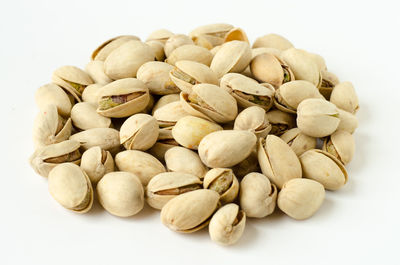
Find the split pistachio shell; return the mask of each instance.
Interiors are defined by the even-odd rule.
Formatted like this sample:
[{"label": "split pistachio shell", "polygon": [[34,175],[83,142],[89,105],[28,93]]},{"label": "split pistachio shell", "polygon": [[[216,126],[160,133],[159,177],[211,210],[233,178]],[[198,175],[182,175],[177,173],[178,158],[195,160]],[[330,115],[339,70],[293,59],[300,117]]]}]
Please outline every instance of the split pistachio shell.
[{"label": "split pistachio shell", "polygon": [[259,139],[258,148],[258,160],[263,174],[267,176],[278,188],[282,188],[283,184],[287,181],[294,178],[302,178],[302,170],[300,162],[298,158],[292,149],[283,140],[276,136],[272,135],[268,135],[265,139]]},{"label": "split pistachio shell", "polygon": [[145,84],[141,81],[137,79],[133,78],[126,78],[119,80],[115,81],[103,87],[100,92],[99,101],[97,112],[102,115],[108,117],[118,118],[123,117],[127,117],[139,112],[145,109],[150,100],[149,91]]},{"label": "split pistachio shell", "polygon": [[101,84],[92,84],[88,86],[87,86],[83,92],[82,95],[82,100],[83,102],[87,102],[93,105],[97,108],[100,97],[101,88],[104,86]]},{"label": "split pistachio shell", "polygon": [[246,215],[243,211],[239,209],[239,206],[233,203],[231,203],[224,206],[217,211],[213,216],[210,221],[209,228],[209,233],[212,240],[217,243],[223,245],[232,245],[236,243],[241,237],[244,231],[246,220]]},{"label": "split pistachio shell", "polygon": [[75,134],[70,137],[71,140],[75,140],[81,143],[81,147],[86,150],[94,146],[98,146],[107,151],[113,153],[119,150],[120,145],[119,134],[118,130],[111,128],[94,128],[79,132]]},{"label": "split pistachio shell", "polygon": [[167,63],[161,62],[147,62],[140,67],[137,72],[137,79],[142,81],[149,89],[150,93],[158,95],[163,95],[180,92],[180,90],[170,78],[169,73],[174,67]]},{"label": "split pistachio shell", "polygon": [[338,107],[346,111],[351,113],[355,113],[357,112],[359,108],[359,104],[357,95],[353,86],[351,82],[341,82],[334,87],[332,93],[330,97],[330,101]]},{"label": "split pistachio shell", "polygon": [[210,51],[213,56],[213,58],[218,51],[219,51],[222,46],[223,45],[219,45],[214,47],[210,50]]},{"label": "split pistachio shell", "polygon": [[325,191],[323,186],[319,183],[315,181],[308,179],[302,179],[293,179],[284,184],[281,191],[279,193],[277,202],[280,209],[288,215],[293,218],[299,220],[307,219],[316,213],[321,206],[324,200],[325,196]]},{"label": "split pistachio shell", "polygon": [[275,208],[278,191],[275,185],[271,183],[269,179],[265,175],[255,172],[253,172],[246,175],[242,180],[240,184],[240,206],[248,217],[262,218],[267,216],[273,213]]},{"label": "split pistachio shell", "polygon": [[132,173],[136,175],[140,179],[142,184],[146,186],[153,177],[158,174],[166,171],[162,163],[153,156],[147,153],[141,151],[135,150],[126,150],[118,153],[115,157],[115,163],[119,170]]},{"label": "split pistachio shell", "polygon": [[95,60],[96,61],[91,61],[86,65],[85,69],[94,82],[94,83],[103,84],[107,84],[113,81],[112,79],[105,74],[104,69],[104,63],[103,61]]},{"label": "split pistachio shell", "polygon": [[294,128],[287,131],[279,137],[290,146],[297,156],[299,156],[306,151],[313,149],[315,149],[317,145],[317,139],[304,134],[298,128]]},{"label": "split pistachio shell", "polygon": [[245,70],[249,64],[251,59],[251,50],[248,43],[243,41],[238,41],[234,40],[236,41],[231,41],[223,44],[221,48],[218,51],[213,58],[210,67],[216,74],[218,78],[222,77],[225,74],[231,72],[235,72],[239,73]]},{"label": "split pistachio shell", "polygon": [[180,97],[180,101],[184,110],[193,116],[197,116],[205,119],[212,120],[219,123],[225,123],[231,121],[235,119],[237,115],[237,104],[235,98],[226,91],[218,86],[210,84],[198,84],[192,87],[192,92],[189,94],[181,91]]},{"label": "split pistachio shell", "polygon": [[224,40],[224,42],[235,41],[233,40],[243,41],[249,43],[248,37],[247,36],[243,29],[239,28],[233,28],[225,35]]},{"label": "split pistachio shell", "polygon": [[43,86],[38,89],[35,94],[35,99],[37,106],[41,109],[50,104],[52,104],[56,106],[59,113],[64,116],[69,116],[72,106],[67,94],[56,84],[51,83]]},{"label": "split pistachio shell", "polygon": [[174,35],[172,32],[166,29],[158,29],[160,30],[156,30],[151,33],[146,40],[146,41],[150,41],[154,40],[159,41],[163,43],[165,43],[168,39]]},{"label": "split pistachio shell", "polygon": [[196,176],[202,179],[207,172],[207,167],[201,162],[200,158],[197,153],[186,148],[182,147],[174,147],[170,149],[165,153],[165,161],[168,171],[177,172],[188,173]]},{"label": "split pistachio shell", "polygon": [[253,106],[258,106],[264,108],[265,110],[269,110],[273,104],[274,89],[271,85],[267,86],[259,84],[258,82],[251,78],[245,76],[241,74],[233,73],[228,73],[223,76],[220,83],[221,88],[225,89],[228,92],[233,96],[241,107],[245,108]]},{"label": "split pistachio shell", "polygon": [[220,23],[216,23],[218,24],[211,24],[205,25],[198,27],[192,31],[189,35],[193,40],[195,44],[204,47],[208,49],[210,49],[216,46],[223,44],[226,35],[233,27],[232,25],[228,24]]},{"label": "split pistachio shell", "polygon": [[257,38],[252,47],[254,48],[265,47],[270,48],[274,48],[280,50],[286,50],[293,47],[293,44],[287,40],[287,39],[280,35],[271,33],[258,38]]},{"label": "split pistachio shell", "polygon": [[164,46],[164,51],[167,58],[168,58],[173,51],[177,48],[184,45],[192,45],[194,44],[192,40],[189,36],[182,34],[177,34],[172,36],[171,36],[166,42]]},{"label": "split pistachio shell", "polygon": [[165,127],[174,126],[177,122],[179,120],[184,117],[189,115],[189,113],[184,110],[180,101],[174,101],[159,108],[155,111],[153,115],[154,117],[157,121],[160,127]]},{"label": "split pistachio shell", "polygon": [[221,203],[228,203],[233,202],[236,198],[238,194],[239,190],[239,183],[237,179],[232,170],[228,168],[213,168],[207,172],[207,173],[204,177],[203,187],[206,189],[214,190],[220,195],[220,199]]},{"label": "split pistachio shell", "polygon": [[199,155],[203,163],[207,166],[213,168],[222,167],[220,168],[231,167],[239,163],[248,157],[256,144],[257,138],[252,132],[247,131],[226,130],[222,131],[216,131],[205,136],[201,141],[198,148]]},{"label": "split pistachio shell", "polygon": [[155,103],[155,99],[153,95],[151,94],[149,94],[149,101],[145,108],[139,113],[151,114],[149,113],[151,113]]},{"label": "split pistachio shell", "polygon": [[109,54],[116,49],[127,42],[131,40],[140,40],[137,36],[129,35],[124,35],[122,36],[118,36],[109,40],[108,40],[102,44],[93,52],[91,57],[93,61],[94,60],[105,61]]},{"label": "split pistachio shell", "polygon": [[112,156],[109,151],[102,150],[99,146],[95,146],[88,149],[82,155],[81,162],[80,166],[85,172],[88,176],[91,182],[91,183],[95,184],[106,174],[110,172],[114,171],[114,161]]},{"label": "split pistachio shell", "polygon": [[288,130],[294,128],[296,125],[296,121],[295,116],[286,112],[281,111],[281,110],[276,109],[266,113],[268,120],[272,127],[270,133],[271,134],[279,136],[281,135]]},{"label": "split pistachio shell", "polygon": [[200,118],[193,116],[187,116],[178,120],[175,126],[173,127],[172,132],[173,137],[178,143],[187,148],[197,150],[201,140],[207,135],[213,132],[217,131],[222,130],[221,126],[213,122]]},{"label": "split pistachio shell", "polygon": [[121,127],[120,132],[120,143],[124,145],[126,149],[131,150],[146,150],[150,148],[154,145],[157,140],[159,131],[158,128],[157,120],[153,117],[147,114],[135,114],[126,120]]},{"label": "split pistachio shell", "polygon": [[188,93],[192,93],[192,87],[197,84],[204,83],[218,85],[218,81],[217,77],[213,71],[207,66],[201,63],[193,61],[183,60],[175,63],[175,68],[171,70],[169,75],[172,80],[183,92]]},{"label": "split pistachio shell", "polygon": [[67,140],[62,142],[44,146],[37,149],[30,158],[30,166],[34,169],[36,173],[44,177],[47,177],[49,173],[53,168],[62,163],[71,162],[75,164],[79,165],[81,160],[81,154],[79,150],[80,146],[79,142],[71,140]]},{"label": "split pistachio shell", "polygon": [[33,138],[34,144],[36,148],[43,146],[61,142],[68,139],[71,134],[72,124],[70,118],[65,118],[60,115],[56,106],[54,105],[46,105],[41,109],[34,122],[33,129]]},{"label": "split pistachio shell", "polygon": [[198,62],[203,64],[207,66],[210,66],[213,56],[211,52],[207,49],[203,47],[191,44],[186,44],[188,45],[183,45],[173,50],[166,60],[166,63],[173,65],[175,65],[177,61],[185,60]]},{"label": "split pistachio shell", "polygon": [[71,111],[71,118],[74,126],[82,130],[85,130],[93,128],[108,128],[112,125],[111,123],[111,119],[107,117],[101,115],[96,112],[96,107],[90,103],[86,102],[81,102],[74,105]]},{"label": "split pistachio shell", "polygon": [[335,157],[341,162],[345,165],[351,161],[354,155],[355,149],[355,144],[354,137],[347,131],[340,130],[335,132],[324,140],[323,150],[329,153]]},{"label": "split pistachio shell", "polygon": [[238,177],[236,178],[241,179],[246,175],[252,172],[260,172],[261,170],[259,166],[258,159],[257,149],[255,148],[254,148],[250,155],[244,160],[238,164],[233,167],[232,168],[234,174]]},{"label": "split pistachio shell", "polygon": [[161,161],[164,161],[165,154],[169,149],[180,145],[175,140],[172,135],[172,127],[167,127],[169,128],[160,128],[159,131],[159,135],[157,141],[153,146],[153,147],[148,150],[148,152]]},{"label": "split pistachio shell", "polygon": [[299,158],[302,165],[304,177],[317,181],[323,185],[325,189],[332,190],[337,190],[343,186],[347,181],[348,177],[347,172],[342,163],[331,154],[321,150],[315,149],[304,152]]},{"label": "split pistachio shell", "polygon": [[202,181],[197,177],[193,175],[188,173],[178,172],[168,172],[164,173],[161,173],[155,176],[150,181],[146,189],[146,200],[149,205],[154,208],[161,210],[167,202],[181,194],[200,189],[202,188]]},{"label": "split pistachio shell", "polygon": [[334,74],[330,72],[323,70],[321,72],[322,80],[321,84],[319,88],[320,93],[328,100],[329,100],[333,89],[338,83],[339,85],[339,80],[337,76]]},{"label": "split pistachio shell", "polygon": [[216,210],[219,204],[219,194],[214,191],[206,189],[198,189],[200,190],[191,191],[180,195],[167,202],[161,211],[161,219],[162,223],[172,230],[177,232],[188,233],[194,232],[199,230],[207,225],[211,217]]},{"label": "split pistachio shell", "polygon": [[337,107],[333,104],[324,99],[310,98],[305,100],[304,100],[298,105],[297,112],[297,124],[302,133],[314,137],[324,137],[329,135],[333,133],[338,127],[340,121],[339,117],[339,113]]},{"label": "split pistachio shell", "polygon": [[85,213],[89,211],[93,204],[93,191],[91,183],[87,175],[78,165],[71,163],[64,163],[57,166],[49,173],[48,180],[48,184],[49,192],[56,201],[65,208],[78,213]]},{"label": "split pistachio shell", "polygon": [[154,115],[155,111],[160,108],[170,103],[175,101],[179,101],[180,99],[180,98],[179,94],[171,94],[163,96],[162,96],[155,104],[152,110],[152,115]]},{"label": "split pistachio shell", "polygon": [[127,217],[132,216],[141,211],[144,205],[144,189],[138,177],[132,173],[126,172],[110,172],[103,177],[98,183],[97,187],[97,191],[100,204],[111,214],[121,217]]},{"label": "split pistachio shell", "polygon": [[154,40],[150,40],[152,41],[146,41],[146,44],[150,47],[151,47],[155,54],[155,59],[158,61],[162,62],[165,60],[164,43],[160,41]]},{"label": "split pistachio shell", "polygon": [[354,133],[358,126],[358,121],[355,115],[349,112],[343,110],[339,108],[338,111],[338,116],[340,120],[337,130],[344,130],[352,134]]},{"label": "split pistachio shell", "polygon": [[136,77],[136,73],[140,66],[146,62],[154,60],[155,54],[152,48],[148,45],[140,41],[136,40],[130,40],[111,52],[106,59],[104,63],[104,68],[106,75],[115,80],[118,79],[133,77]]},{"label": "split pistachio shell", "polygon": [[239,113],[235,120],[234,126],[234,130],[247,130],[254,133],[258,137],[266,137],[271,130],[272,126],[269,122],[264,109],[257,106],[253,106],[245,109]]}]

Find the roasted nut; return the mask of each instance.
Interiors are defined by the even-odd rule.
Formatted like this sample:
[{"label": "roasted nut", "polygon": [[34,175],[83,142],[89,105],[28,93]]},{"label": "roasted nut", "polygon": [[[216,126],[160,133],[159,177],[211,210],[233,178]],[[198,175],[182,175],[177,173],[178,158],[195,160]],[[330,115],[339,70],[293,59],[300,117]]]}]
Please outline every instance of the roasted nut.
[{"label": "roasted nut", "polygon": [[94,60],[105,61],[109,54],[116,49],[127,42],[131,40],[140,40],[137,36],[129,35],[124,35],[122,36],[118,36],[109,40],[108,40],[102,44],[93,52],[91,57],[93,61]]},{"label": "roasted nut", "polygon": [[295,116],[286,112],[284,112],[280,110],[275,109],[266,113],[267,118],[269,122],[271,125],[271,129],[270,134],[276,135],[279,136],[286,132],[286,131],[291,129],[295,127],[296,125],[296,121]]},{"label": "roasted nut", "polygon": [[98,146],[107,151],[114,153],[118,151],[120,146],[119,133],[116,129],[110,128],[94,128],[79,132],[75,134],[70,137],[71,140],[75,140],[81,143],[82,150],[86,150],[94,146]]},{"label": "roasted nut", "polygon": [[211,52],[207,49],[203,47],[191,44],[186,44],[188,45],[183,45],[173,50],[166,60],[166,63],[173,65],[175,65],[177,61],[185,60],[198,62],[208,66],[210,66],[213,56]]},{"label": "roasted nut", "polygon": [[88,176],[91,182],[91,183],[95,184],[106,174],[110,172],[114,171],[114,161],[112,156],[110,152],[102,149],[98,146],[90,148],[83,153],[81,158],[81,162],[80,166],[85,172]]},{"label": "roasted nut", "polygon": [[51,104],[56,106],[59,113],[64,116],[69,116],[72,106],[68,96],[63,89],[55,84],[51,83],[43,86],[38,89],[35,94],[35,99],[36,103],[41,110],[46,106]]},{"label": "roasted nut", "polygon": [[346,131],[340,130],[335,132],[324,140],[323,150],[329,153],[335,157],[341,162],[345,165],[351,161],[353,157],[355,150],[355,143],[353,135]]},{"label": "roasted nut", "polygon": [[265,110],[257,106],[253,106],[245,109],[239,113],[235,120],[234,125],[234,130],[247,130],[254,133],[258,138],[262,137],[266,137],[272,128],[271,124],[270,124],[266,115]]},{"label": "roasted nut", "polygon": [[207,172],[207,167],[202,163],[198,154],[186,148],[182,147],[173,147],[165,153],[165,163],[168,171],[186,173],[194,175],[202,179]]},{"label": "roasted nut", "polygon": [[170,78],[169,73],[174,67],[164,62],[147,62],[140,67],[137,72],[137,79],[142,81],[148,88],[151,93],[157,95],[163,95],[175,93],[179,93],[181,91]]},{"label": "roasted nut", "polygon": [[209,170],[204,177],[203,187],[206,189],[214,190],[220,195],[220,199],[221,203],[228,203],[233,202],[236,198],[238,194],[239,190],[239,183],[237,179],[232,170],[228,168],[214,168]]},{"label": "roasted nut", "polygon": [[90,103],[86,102],[81,102],[74,105],[71,111],[71,117],[73,125],[81,130],[85,130],[93,128],[108,128],[112,126],[111,119],[103,116],[97,113],[95,106]]},{"label": "roasted nut", "polygon": [[293,44],[291,43],[285,38],[277,34],[268,34],[261,37],[257,38],[252,47],[253,48],[265,47],[268,48],[274,48],[280,50],[286,50],[293,47]]},{"label": "roasted nut", "polygon": [[313,137],[303,134],[298,128],[294,128],[287,131],[279,137],[284,141],[284,142],[288,144],[295,153],[298,157],[299,156],[306,151],[313,149],[315,149],[317,145],[317,139]]},{"label": "roasted nut", "polygon": [[354,89],[353,85],[349,82],[344,82],[337,84],[333,89],[330,98],[330,102],[331,102],[337,106],[337,107],[353,114],[357,112],[359,108],[358,98]]}]

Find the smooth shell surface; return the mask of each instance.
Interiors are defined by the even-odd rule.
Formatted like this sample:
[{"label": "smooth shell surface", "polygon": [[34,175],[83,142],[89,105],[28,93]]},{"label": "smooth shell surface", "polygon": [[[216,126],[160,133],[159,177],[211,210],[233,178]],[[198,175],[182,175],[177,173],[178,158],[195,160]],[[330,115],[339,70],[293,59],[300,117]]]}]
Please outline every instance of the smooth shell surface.
[{"label": "smooth shell surface", "polygon": [[349,112],[354,113],[358,111],[359,107],[359,103],[357,95],[353,86],[351,82],[342,82],[338,84],[333,88],[330,98],[330,102],[334,104],[339,108]]},{"label": "smooth shell surface", "polygon": [[239,113],[235,120],[234,125],[234,130],[247,130],[252,132],[258,137],[266,137],[271,130],[272,126],[270,124],[266,115],[265,110],[257,106],[253,106],[245,109]]},{"label": "smooth shell surface", "polygon": [[177,48],[171,52],[171,53],[166,60],[166,63],[173,65],[175,65],[177,61],[186,60],[193,61],[201,63],[205,65],[210,66],[213,56],[209,50],[203,47],[197,46],[198,45],[187,44],[189,45],[184,45]]},{"label": "smooth shell surface", "polygon": [[263,47],[270,48],[274,48],[280,50],[285,50],[293,47],[293,44],[285,38],[284,37],[277,34],[275,34],[271,33],[263,36],[256,39],[252,47],[255,48]]},{"label": "smooth shell surface", "polygon": [[196,176],[202,179],[207,172],[207,167],[202,163],[200,158],[197,153],[186,148],[182,147],[174,147],[170,149],[165,153],[165,161],[168,171],[188,173]]},{"label": "smooth shell surface", "polygon": [[85,151],[82,155],[81,162],[80,166],[86,173],[93,184],[97,184],[98,181],[106,174],[110,172],[114,171],[114,161],[112,156],[110,152],[102,150],[99,146],[95,146]]},{"label": "smooth shell surface", "polygon": [[337,158],[341,162],[345,165],[351,161],[354,155],[355,149],[355,144],[354,137],[348,131],[340,130],[335,132],[324,140],[323,150],[329,153]]},{"label": "smooth shell surface", "polygon": [[112,153],[118,150],[120,145],[119,134],[118,130],[111,128],[93,128],[83,131],[79,132],[75,134],[70,137],[71,140],[75,140],[81,143],[81,147],[85,150],[89,149],[89,148],[94,146],[98,146],[105,150],[109,151]]},{"label": "smooth shell surface", "polygon": [[62,88],[55,84],[51,83],[38,88],[35,94],[35,99],[37,106],[41,109],[50,104],[52,104],[56,106],[60,114],[65,116],[69,116],[72,106],[67,94],[66,94]]},{"label": "smooth shell surface", "polygon": [[81,102],[74,105],[71,111],[71,118],[74,126],[82,130],[85,130],[93,128],[109,128],[111,125],[111,119],[103,116],[97,113],[95,106],[90,103],[86,102]]}]

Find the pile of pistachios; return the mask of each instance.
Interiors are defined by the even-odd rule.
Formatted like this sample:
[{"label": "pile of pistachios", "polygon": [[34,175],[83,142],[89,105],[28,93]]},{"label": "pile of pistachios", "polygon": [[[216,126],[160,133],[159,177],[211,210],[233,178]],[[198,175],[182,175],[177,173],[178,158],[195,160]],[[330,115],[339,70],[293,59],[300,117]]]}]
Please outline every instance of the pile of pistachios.
[{"label": "pile of pistachios", "polygon": [[296,48],[285,38],[276,34],[268,34],[256,39],[251,47],[244,30],[228,24],[212,24],[195,28],[189,35],[179,34],[163,29],[152,32],[145,42],[132,35],[118,36],[103,43],[92,53],[91,60],[83,70],[74,66],[62,66],[54,71],[50,82],[37,89],[35,99],[40,111],[34,122],[33,135],[35,150],[30,160],[31,165],[38,174],[47,178],[50,195],[62,206],[77,213],[88,213],[96,197],[105,210],[116,216],[125,217],[133,216],[142,210],[145,202],[154,209],[161,210],[161,222],[172,231],[191,233],[208,226],[210,236],[213,241],[225,245],[235,244],[242,236],[247,218],[266,218],[278,208],[287,215],[298,220],[309,218],[323,205],[326,190],[332,191],[340,189],[349,178],[344,166],[353,159],[355,145],[353,134],[358,125],[355,114],[359,107],[357,96],[351,82],[341,82],[333,73],[328,71],[324,59],[319,55]]}]

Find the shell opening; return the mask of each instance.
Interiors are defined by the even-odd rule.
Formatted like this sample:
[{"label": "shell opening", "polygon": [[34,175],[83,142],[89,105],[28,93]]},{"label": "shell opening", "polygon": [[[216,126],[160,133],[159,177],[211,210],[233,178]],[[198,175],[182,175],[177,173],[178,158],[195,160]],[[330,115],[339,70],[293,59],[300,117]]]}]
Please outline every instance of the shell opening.
[{"label": "shell opening", "polygon": [[145,92],[132,92],[134,93],[119,95],[111,96],[107,96],[102,98],[99,103],[99,109],[102,110],[107,110],[125,103],[129,101],[133,100],[145,94]]},{"label": "shell opening", "polygon": [[79,150],[80,149],[77,149],[73,151],[64,155],[49,158],[45,159],[44,160],[45,163],[49,163],[56,164],[70,162],[74,162],[80,159],[81,158],[81,154]]},{"label": "shell opening", "polygon": [[215,179],[212,181],[208,187],[208,189],[215,191],[221,195],[225,193],[231,187],[233,183],[233,174],[229,171],[225,171]]},{"label": "shell opening", "polygon": [[265,106],[269,106],[271,102],[271,98],[270,98],[267,96],[262,96],[249,94],[244,92],[235,90],[233,93],[242,98],[257,105]]},{"label": "shell opening", "polygon": [[172,75],[177,78],[183,81],[191,84],[194,85],[200,83],[197,80],[186,73],[182,71],[176,67],[171,71],[171,73]]},{"label": "shell opening", "polygon": [[200,189],[203,187],[199,184],[190,184],[181,187],[173,188],[165,190],[161,190],[156,192],[154,192],[154,194],[161,195],[179,195],[187,192],[192,191],[199,189]]},{"label": "shell opening", "polygon": [[72,82],[64,79],[62,79],[70,85],[80,94],[82,94],[84,90],[86,87],[86,85],[81,84]]}]

